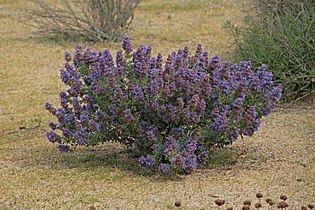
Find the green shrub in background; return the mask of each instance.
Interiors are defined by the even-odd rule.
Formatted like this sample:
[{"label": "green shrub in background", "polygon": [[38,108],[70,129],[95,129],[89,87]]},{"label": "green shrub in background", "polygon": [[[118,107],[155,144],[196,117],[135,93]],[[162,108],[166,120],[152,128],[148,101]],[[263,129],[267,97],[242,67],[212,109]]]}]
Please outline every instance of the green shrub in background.
[{"label": "green shrub in background", "polygon": [[232,34],[234,38],[235,50],[233,54],[234,61],[243,60],[251,60],[253,66],[258,66],[263,63],[267,65],[273,74],[273,78],[276,83],[282,83],[284,88],[284,95],[283,99],[287,101],[300,99],[315,93],[315,3],[311,0],[302,1],[294,0],[283,1],[275,0],[256,0],[254,10],[248,15],[244,19],[242,26],[237,26],[230,22],[226,22],[224,27]]}]

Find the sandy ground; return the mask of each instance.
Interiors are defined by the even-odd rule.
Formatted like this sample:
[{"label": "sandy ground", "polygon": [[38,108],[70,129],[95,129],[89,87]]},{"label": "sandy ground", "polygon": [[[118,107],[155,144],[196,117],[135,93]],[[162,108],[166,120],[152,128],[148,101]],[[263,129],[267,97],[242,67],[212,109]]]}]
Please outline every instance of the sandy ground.
[{"label": "sandy ground", "polygon": [[[43,42],[26,36],[31,29],[17,22],[18,11],[24,7],[25,1],[0,0],[0,180],[0,209],[90,209],[172,209],[217,209],[213,201],[219,198],[227,201],[223,209],[231,206],[239,210],[242,203],[246,198],[256,202],[255,193],[260,192],[264,195],[264,199],[271,198],[275,201],[279,201],[279,196],[285,193],[288,197],[289,209],[298,209],[302,206],[315,201],[315,103],[298,107],[279,109],[263,120],[260,130],[251,138],[240,139],[228,148],[234,155],[234,164],[213,166],[198,170],[191,175],[168,179],[143,171],[124,154],[122,148],[114,144],[104,145],[93,148],[81,148],[73,153],[59,155],[54,145],[49,144],[44,136],[48,123],[52,119],[42,106],[47,101],[57,104],[57,93],[64,89],[59,80],[57,71],[62,65],[63,53],[67,50],[73,51],[75,43],[59,42],[55,43],[50,41]],[[168,8],[168,3],[182,3],[187,1],[166,1],[160,6],[158,1],[143,1],[136,13],[130,37],[137,42],[149,43],[156,50],[168,53],[180,46],[195,46],[199,41],[214,52],[220,52],[221,46],[226,46],[227,40],[221,28],[222,23],[229,18],[234,18],[236,8],[241,7],[240,1],[234,0],[235,6],[226,1],[211,1],[209,8],[185,6]],[[103,48],[108,47],[116,49],[119,45],[98,44],[94,48]],[[181,202],[180,208],[173,205],[177,201]],[[202,20],[204,16],[211,17],[208,21]],[[190,18],[182,21],[183,14]],[[268,209],[263,200],[263,209]],[[168,25],[174,30],[168,30]]]}]

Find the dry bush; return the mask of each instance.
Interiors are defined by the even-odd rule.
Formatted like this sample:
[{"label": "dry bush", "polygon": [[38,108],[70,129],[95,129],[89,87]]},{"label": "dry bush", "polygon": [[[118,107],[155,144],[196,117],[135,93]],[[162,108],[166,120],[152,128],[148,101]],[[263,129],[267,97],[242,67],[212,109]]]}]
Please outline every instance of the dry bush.
[{"label": "dry bush", "polygon": [[120,41],[120,38],[127,32],[133,17],[134,11],[140,0],[77,0],[70,1],[68,0],[61,0],[59,4],[58,3],[54,5],[48,3],[44,0],[32,0],[33,6],[25,10],[24,18],[23,22],[36,28],[36,34],[47,37],[62,36],[72,39],[75,38],[83,38],[90,41],[104,41],[108,42],[113,41]]},{"label": "dry bush", "polygon": [[253,3],[256,4],[256,8],[258,8],[263,12],[262,15],[268,15],[271,13],[273,16],[284,15],[284,10],[285,12],[286,8],[295,8],[301,11],[308,7],[313,6],[315,6],[315,2],[312,0],[257,0]]}]

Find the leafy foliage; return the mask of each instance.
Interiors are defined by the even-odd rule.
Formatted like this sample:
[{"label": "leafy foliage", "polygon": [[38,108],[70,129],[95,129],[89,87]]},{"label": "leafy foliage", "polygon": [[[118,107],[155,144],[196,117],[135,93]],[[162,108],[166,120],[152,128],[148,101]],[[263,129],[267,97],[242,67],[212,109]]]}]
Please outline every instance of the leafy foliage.
[{"label": "leafy foliage", "polygon": [[216,147],[222,147],[233,142],[240,136],[245,135],[252,136],[254,132],[258,130],[262,116],[267,116],[273,109],[276,103],[280,99],[282,86],[273,87],[272,74],[266,70],[266,66],[262,66],[256,70],[252,69],[249,62],[242,62],[238,65],[230,65],[226,62],[220,63],[219,57],[215,56],[209,59],[207,52],[202,50],[201,45],[197,45],[195,54],[190,56],[188,48],[180,49],[168,56],[163,66],[163,58],[160,53],[155,57],[151,57],[152,48],[141,45],[134,52],[128,38],[124,37],[122,46],[123,50],[118,50],[115,60],[108,49],[98,53],[89,48],[84,51],[81,45],[77,47],[72,60],[72,56],[68,51],[65,55],[65,68],[60,71],[60,79],[71,88],[59,94],[61,108],[55,108],[48,101],[45,105],[47,110],[58,118],[58,125],[51,121],[49,125],[52,130],[46,134],[48,140],[53,143],[58,142],[60,151],[66,151],[70,145],[78,145],[91,146],[108,141],[117,141],[125,145],[133,147],[142,154],[138,162],[145,167],[157,167],[162,173],[167,174],[176,171],[182,173],[191,173],[198,165],[207,160],[209,149]]},{"label": "leafy foliage", "polygon": [[291,0],[287,1],[269,0],[256,0],[256,9],[245,18],[243,26],[237,26],[230,22],[226,22],[225,27],[234,37],[235,48],[234,57],[235,60],[251,60],[254,66],[258,66],[264,63],[271,69],[274,79],[276,83],[282,83],[284,87],[284,99],[288,100],[292,100],[305,97],[315,92],[315,50],[314,46],[315,40],[314,36],[315,32],[315,6],[314,1],[309,0],[305,1],[301,1]]}]

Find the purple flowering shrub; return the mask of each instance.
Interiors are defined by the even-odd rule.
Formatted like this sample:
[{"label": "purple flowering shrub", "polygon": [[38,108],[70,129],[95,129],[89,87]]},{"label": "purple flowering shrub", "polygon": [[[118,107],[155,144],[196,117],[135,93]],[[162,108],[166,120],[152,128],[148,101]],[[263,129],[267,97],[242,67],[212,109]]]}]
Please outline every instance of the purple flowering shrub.
[{"label": "purple flowering shrub", "polygon": [[222,63],[217,55],[209,59],[207,52],[202,50],[201,45],[197,45],[195,53],[190,55],[187,47],[172,53],[164,61],[160,52],[156,57],[152,57],[151,48],[140,44],[139,49],[133,50],[128,38],[124,37],[122,46],[123,50],[118,50],[115,60],[108,49],[102,52],[96,52],[89,48],[84,51],[81,46],[77,47],[73,57],[70,53],[65,54],[65,68],[60,71],[60,78],[70,89],[60,93],[60,108],[53,107],[48,101],[45,105],[47,110],[58,118],[58,123],[51,122],[49,125],[52,131],[46,133],[47,139],[53,143],[59,143],[58,150],[67,151],[71,145],[91,146],[109,141],[116,141],[128,146],[133,147],[142,154],[138,162],[145,167],[153,167],[165,174],[176,172],[189,174],[200,164],[208,159],[208,150],[215,147],[222,147],[231,143],[243,135],[252,136],[260,125],[262,116],[266,116],[270,113],[281,96],[282,86],[273,86],[272,75],[263,64],[257,71],[252,69],[249,62],[242,62],[238,65],[230,65],[226,62]]}]

